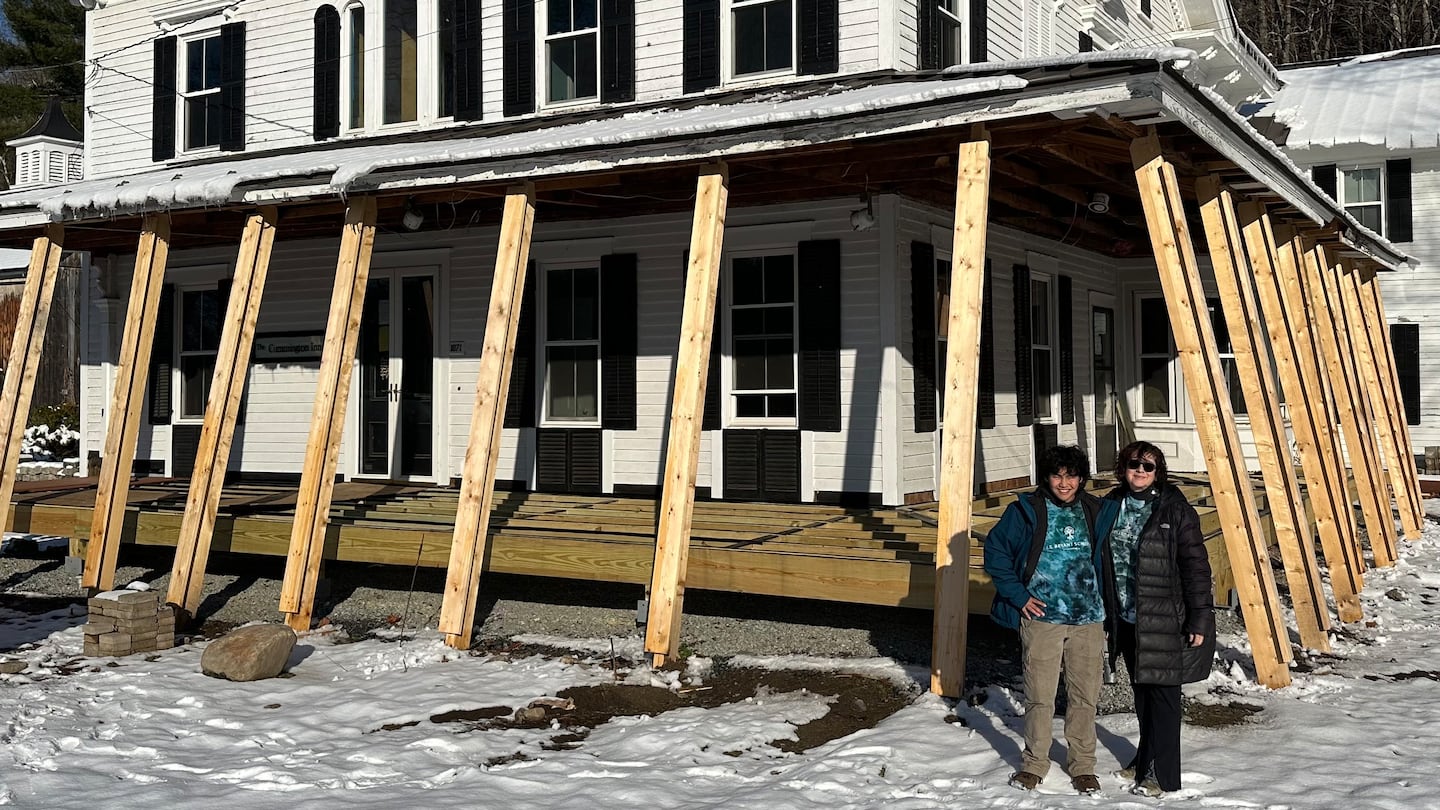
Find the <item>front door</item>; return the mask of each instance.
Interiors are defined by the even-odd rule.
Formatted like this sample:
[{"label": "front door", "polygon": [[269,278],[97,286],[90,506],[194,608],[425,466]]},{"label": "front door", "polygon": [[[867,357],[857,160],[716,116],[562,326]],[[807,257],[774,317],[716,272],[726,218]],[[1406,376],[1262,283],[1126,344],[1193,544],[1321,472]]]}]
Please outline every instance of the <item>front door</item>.
[{"label": "front door", "polygon": [[1092,306],[1092,371],[1095,423],[1095,470],[1101,474],[1114,469],[1118,447],[1116,374],[1115,369],[1115,338],[1116,326],[1113,302],[1106,301],[1110,306]]},{"label": "front door", "polygon": [[360,330],[357,360],[359,379],[359,476],[425,481],[435,477],[433,404],[434,398],[436,344],[435,313],[435,275],[432,271],[396,270],[373,272],[369,280]]}]

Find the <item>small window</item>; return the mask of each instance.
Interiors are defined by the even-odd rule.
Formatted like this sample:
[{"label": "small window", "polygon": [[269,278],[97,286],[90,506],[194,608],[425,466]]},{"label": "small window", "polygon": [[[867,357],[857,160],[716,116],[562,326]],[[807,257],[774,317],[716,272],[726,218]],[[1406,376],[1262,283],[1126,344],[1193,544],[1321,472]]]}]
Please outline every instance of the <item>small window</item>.
[{"label": "small window", "polygon": [[1383,232],[1383,182],[1384,172],[1377,166],[1347,169],[1343,171],[1339,202],[1362,225],[1378,234]]},{"label": "small window", "polygon": [[346,57],[346,78],[348,83],[347,102],[347,126],[352,129],[360,129],[366,125],[365,99],[366,93],[366,28],[365,24],[366,12],[364,6],[356,6],[349,9],[346,16],[348,53]]},{"label": "small window", "polygon": [[600,316],[599,268],[587,267],[550,269],[545,274],[545,417],[547,421],[588,424],[599,422]]},{"label": "small window", "polygon": [[181,88],[185,150],[191,150],[218,146],[221,138],[221,111],[220,78],[222,50],[219,33],[213,35],[187,41],[183,50],[183,80]]},{"label": "small window", "polygon": [[795,63],[794,53],[795,45],[793,9],[793,0],[733,0],[732,10],[733,75],[740,76],[792,70]]},{"label": "small window", "polygon": [[1222,374],[1225,381],[1233,414],[1237,416],[1244,416],[1248,413],[1233,349],[1220,298],[1206,298],[1212,326],[1218,350]]},{"label": "small window", "polygon": [[963,0],[938,0],[936,7],[936,18],[939,29],[941,66],[957,65],[965,61],[963,48],[964,14]]},{"label": "small window", "polygon": [[598,94],[598,0],[547,0],[547,35],[545,44],[547,100],[551,103],[596,98]]},{"label": "small window", "polygon": [[734,258],[732,265],[730,306],[733,413],[737,420],[779,420],[793,425],[797,411],[795,339],[796,333],[795,257],[789,254]]},{"label": "small window", "polygon": [[189,289],[182,292],[180,326],[181,418],[204,418],[218,351],[225,302],[219,289]]},{"label": "small window", "polygon": [[1174,354],[1168,312],[1164,299],[1156,296],[1147,296],[1139,299],[1139,369],[1141,392],[1141,416],[1149,418],[1160,417],[1173,416],[1171,372]]},{"label": "small window", "polygon": [[383,55],[383,124],[415,121],[418,113],[418,33],[417,0],[385,0]]},{"label": "small window", "polygon": [[1034,402],[1034,415],[1037,420],[1054,419],[1054,398],[1055,392],[1052,336],[1053,332],[1049,280],[1031,275],[1031,328],[1032,378]]}]

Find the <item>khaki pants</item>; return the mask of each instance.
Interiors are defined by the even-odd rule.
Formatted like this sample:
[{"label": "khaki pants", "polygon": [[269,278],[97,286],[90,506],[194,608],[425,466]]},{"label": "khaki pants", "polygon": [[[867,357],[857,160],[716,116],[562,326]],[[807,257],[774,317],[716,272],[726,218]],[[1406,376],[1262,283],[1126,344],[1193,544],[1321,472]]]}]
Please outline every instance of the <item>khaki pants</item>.
[{"label": "khaki pants", "polygon": [[1044,778],[1050,767],[1049,753],[1053,738],[1054,705],[1058,682],[1063,664],[1068,705],[1064,725],[1067,747],[1066,772],[1072,777],[1094,773],[1096,765],[1096,710],[1102,678],[1105,640],[1103,624],[1065,625],[1022,619],[1020,634],[1022,643],[1025,698],[1024,736],[1025,745],[1021,770]]}]

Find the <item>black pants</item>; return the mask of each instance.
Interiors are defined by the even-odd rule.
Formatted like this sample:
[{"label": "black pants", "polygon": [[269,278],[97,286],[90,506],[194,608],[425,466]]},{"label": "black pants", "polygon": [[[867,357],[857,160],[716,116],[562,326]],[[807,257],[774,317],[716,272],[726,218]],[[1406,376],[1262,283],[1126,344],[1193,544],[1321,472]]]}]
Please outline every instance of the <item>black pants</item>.
[{"label": "black pants", "polygon": [[1136,771],[1136,782],[1152,776],[1163,791],[1176,791],[1181,787],[1181,688],[1177,685],[1171,686],[1136,684],[1133,679],[1136,668],[1136,642],[1134,625],[1120,620],[1118,636],[1119,647],[1131,675],[1135,707],[1139,725],[1139,741],[1135,759],[1132,764]]}]

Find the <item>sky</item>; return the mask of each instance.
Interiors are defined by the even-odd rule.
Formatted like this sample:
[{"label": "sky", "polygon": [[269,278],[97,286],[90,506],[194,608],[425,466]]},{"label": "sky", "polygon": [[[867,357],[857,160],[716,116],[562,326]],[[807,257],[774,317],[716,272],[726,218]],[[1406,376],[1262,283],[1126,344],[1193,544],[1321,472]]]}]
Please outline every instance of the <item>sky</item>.
[{"label": "sky", "polygon": [[[1058,765],[1034,794],[1005,784],[1019,758],[1022,695],[997,685],[957,705],[922,691],[929,674],[885,660],[757,659],[739,663],[861,672],[892,679],[914,690],[916,700],[878,725],[801,754],[785,754],[770,745],[828,710],[828,698],[811,693],[770,694],[712,709],[690,708],[603,723],[573,750],[544,750],[555,730],[466,730],[463,724],[431,722],[435,713],[495,706],[520,707],[572,685],[609,682],[609,640],[527,639],[596,650],[596,657],[499,659],[455,653],[430,629],[411,639],[369,638],[348,644],[334,627],[301,637],[287,677],[245,684],[213,680],[199,673],[199,643],[149,657],[84,659],[78,617],[66,609],[35,617],[0,611],[0,653],[29,663],[26,673],[0,677],[0,805],[33,808],[303,807],[308,808],[485,807],[593,810],[597,808],[968,808],[1234,808],[1248,810],[1432,810],[1440,807],[1440,642],[1440,524],[1431,519],[1420,543],[1403,543],[1398,565],[1366,574],[1365,621],[1336,630],[1330,655],[1312,655],[1289,687],[1272,691],[1255,684],[1243,636],[1224,636],[1210,681],[1185,687],[1195,701],[1252,704],[1260,711],[1242,724],[1219,728],[1184,727],[1183,790],[1156,800],[1133,796],[1113,770],[1133,753],[1137,722],[1131,713],[1102,716],[1099,734],[1103,795],[1079,798]],[[629,682],[703,689],[704,660],[684,675],[652,672],[639,662],[623,673]],[[638,638],[618,639],[618,650],[643,662]]]}]

